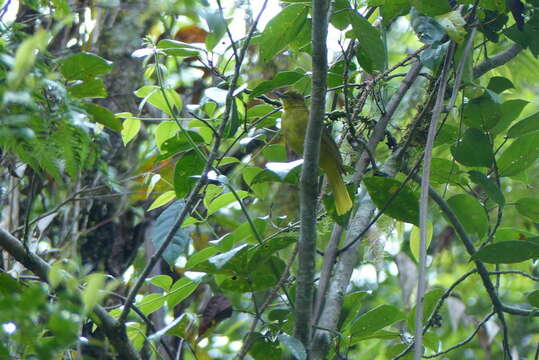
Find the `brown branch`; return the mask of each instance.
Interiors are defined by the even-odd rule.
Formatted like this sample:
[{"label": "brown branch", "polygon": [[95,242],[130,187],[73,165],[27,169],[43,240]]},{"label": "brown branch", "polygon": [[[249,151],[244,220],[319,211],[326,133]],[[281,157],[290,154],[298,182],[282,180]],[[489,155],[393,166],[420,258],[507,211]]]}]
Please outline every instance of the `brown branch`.
[{"label": "brown branch", "polygon": [[515,57],[524,49],[520,44],[515,44],[506,50],[497,54],[493,57],[487,58],[481,63],[473,68],[473,74],[474,78],[478,78],[487,72],[497,67],[504,65]]},{"label": "brown branch", "polygon": [[313,70],[312,81],[312,98],[310,116],[305,139],[304,152],[303,156],[304,160],[300,181],[300,236],[298,246],[298,262],[294,336],[302,342],[308,354],[311,334],[316,246],[317,232],[316,228],[317,220],[316,214],[320,149],[320,144],[323,127],[323,120],[325,112],[325,100],[327,85],[327,36],[330,4],[330,0],[313,0],[312,7],[312,66]]}]

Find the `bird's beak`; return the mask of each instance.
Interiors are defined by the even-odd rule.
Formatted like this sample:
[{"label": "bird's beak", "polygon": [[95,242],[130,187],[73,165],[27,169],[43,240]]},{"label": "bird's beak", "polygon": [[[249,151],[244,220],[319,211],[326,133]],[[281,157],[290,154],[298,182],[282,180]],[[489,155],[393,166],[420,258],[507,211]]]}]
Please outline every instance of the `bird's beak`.
[{"label": "bird's beak", "polygon": [[274,93],[277,97],[282,98],[287,98],[287,95],[285,93],[278,91],[274,91]]}]

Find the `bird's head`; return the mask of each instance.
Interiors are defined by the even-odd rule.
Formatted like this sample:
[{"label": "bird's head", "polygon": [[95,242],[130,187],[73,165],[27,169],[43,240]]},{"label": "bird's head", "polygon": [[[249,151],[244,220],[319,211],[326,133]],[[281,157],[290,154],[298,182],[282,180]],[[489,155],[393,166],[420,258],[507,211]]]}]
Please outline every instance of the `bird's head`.
[{"label": "bird's head", "polygon": [[285,109],[295,107],[306,107],[304,97],[303,95],[295,91],[291,90],[288,91],[284,93],[279,92],[275,92],[277,96],[281,98]]}]

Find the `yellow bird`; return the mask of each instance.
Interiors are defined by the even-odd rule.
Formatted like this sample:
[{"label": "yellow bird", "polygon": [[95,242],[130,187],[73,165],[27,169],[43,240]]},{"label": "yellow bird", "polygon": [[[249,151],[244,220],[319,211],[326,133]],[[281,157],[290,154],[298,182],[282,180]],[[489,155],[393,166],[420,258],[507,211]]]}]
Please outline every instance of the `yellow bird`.
[{"label": "yellow bird", "polygon": [[[336,214],[341,215],[347,213],[352,207],[352,202],[342,177],[343,169],[342,159],[338,148],[334,140],[327,131],[323,129],[320,152],[320,166],[326,174],[335,199]],[[281,128],[287,145],[299,156],[303,155],[304,144],[304,140],[309,119],[309,110],[306,105],[302,95],[294,91],[289,91],[283,94],[277,94],[282,98],[284,110],[282,117]]]}]

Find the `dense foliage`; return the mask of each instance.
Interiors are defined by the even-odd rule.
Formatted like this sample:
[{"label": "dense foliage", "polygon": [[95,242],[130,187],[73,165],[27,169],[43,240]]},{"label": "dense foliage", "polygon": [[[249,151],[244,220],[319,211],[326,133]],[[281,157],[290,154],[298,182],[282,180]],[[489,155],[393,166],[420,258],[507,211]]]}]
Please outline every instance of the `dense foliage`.
[{"label": "dense foliage", "polygon": [[[427,358],[474,359],[537,359],[539,355],[539,268],[539,194],[539,116],[537,100],[539,89],[539,0],[335,0],[330,3],[325,125],[340,146],[354,210],[337,217],[332,196],[322,180],[318,189],[315,276],[308,340],[297,336],[296,301],[304,295],[297,283],[308,270],[298,265],[299,214],[302,160],[288,150],[280,136],[281,104],[273,91],[291,88],[309,97],[313,89],[313,40],[321,29],[313,28],[313,3],[295,0],[165,0],[69,1],[3,0],[0,12],[0,347],[1,359],[237,359],[413,359],[420,242],[425,236],[428,250],[422,322],[422,356]],[[427,222],[420,233],[420,185],[423,175],[431,186]],[[428,126],[438,119],[430,161]]]}]

